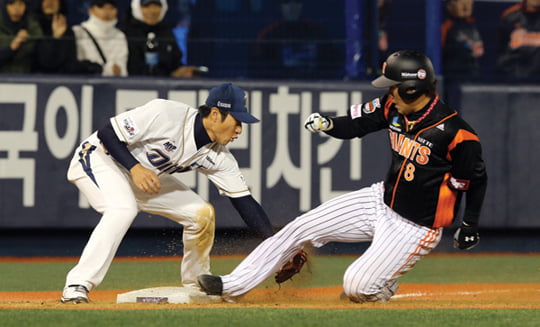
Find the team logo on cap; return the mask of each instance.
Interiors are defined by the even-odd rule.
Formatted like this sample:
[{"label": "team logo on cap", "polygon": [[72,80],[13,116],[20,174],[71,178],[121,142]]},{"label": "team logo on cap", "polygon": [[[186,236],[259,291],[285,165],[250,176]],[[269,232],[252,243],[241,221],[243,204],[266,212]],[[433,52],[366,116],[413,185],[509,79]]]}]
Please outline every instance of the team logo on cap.
[{"label": "team logo on cap", "polygon": [[414,79],[418,77],[418,72],[414,73],[408,72],[401,72],[401,77],[405,79]]},{"label": "team logo on cap", "polygon": [[422,80],[426,78],[427,77],[427,73],[424,69],[420,69],[416,72],[401,72],[401,77],[405,79],[418,79]]},{"label": "team logo on cap", "polygon": [[217,104],[218,107],[229,108],[229,109],[231,108],[231,104],[222,102],[220,101],[218,101]]}]

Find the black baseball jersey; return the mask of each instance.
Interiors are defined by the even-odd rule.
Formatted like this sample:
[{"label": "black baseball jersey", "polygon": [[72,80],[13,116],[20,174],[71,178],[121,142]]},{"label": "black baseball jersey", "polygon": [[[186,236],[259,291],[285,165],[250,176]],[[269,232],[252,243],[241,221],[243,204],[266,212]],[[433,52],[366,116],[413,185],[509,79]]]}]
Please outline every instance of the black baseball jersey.
[{"label": "black baseball jersey", "polygon": [[383,129],[387,130],[392,152],[392,161],[384,183],[385,191],[384,200],[387,205],[403,217],[422,225],[432,227],[443,227],[451,225],[455,218],[463,192],[467,192],[465,213],[463,220],[472,224],[477,224],[487,184],[487,178],[484,163],[482,159],[480,141],[473,129],[453,110],[441,101],[437,94],[425,108],[406,117],[398,113],[389,94],[362,105],[352,105],[347,116],[333,118],[334,128],[326,133],[336,138],[347,139],[363,136],[372,132]]}]

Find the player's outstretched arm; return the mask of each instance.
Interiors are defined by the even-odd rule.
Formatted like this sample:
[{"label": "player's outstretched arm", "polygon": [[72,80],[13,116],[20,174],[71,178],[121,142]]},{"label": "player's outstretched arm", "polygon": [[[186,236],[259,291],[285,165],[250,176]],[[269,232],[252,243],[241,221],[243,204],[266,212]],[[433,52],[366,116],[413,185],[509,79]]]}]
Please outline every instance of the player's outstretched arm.
[{"label": "player's outstretched arm", "polygon": [[372,120],[371,118],[359,119],[352,119],[349,115],[329,117],[330,116],[324,116],[318,113],[313,113],[308,116],[304,123],[304,128],[313,133],[323,132],[330,136],[340,139],[352,139],[357,137],[361,137],[367,134],[387,127],[387,122],[382,119],[378,120]]},{"label": "player's outstretched arm", "polygon": [[266,239],[274,234],[274,230],[266,213],[259,203],[250,195],[241,197],[235,198],[230,197],[231,202],[249,228],[257,233],[262,237]]},{"label": "player's outstretched arm", "polygon": [[328,131],[332,129],[333,127],[333,122],[331,118],[326,116],[323,116],[318,113],[312,113],[311,115],[307,117],[304,124],[304,128],[313,133],[315,133],[323,131]]}]

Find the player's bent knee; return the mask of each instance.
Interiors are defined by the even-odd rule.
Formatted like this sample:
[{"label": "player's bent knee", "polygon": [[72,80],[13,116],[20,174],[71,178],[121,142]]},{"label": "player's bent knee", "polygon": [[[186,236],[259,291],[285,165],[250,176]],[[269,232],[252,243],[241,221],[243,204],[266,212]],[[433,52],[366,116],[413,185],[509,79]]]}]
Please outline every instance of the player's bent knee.
[{"label": "player's bent knee", "polygon": [[202,234],[213,235],[215,227],[215,211],[213,205],[206,203],[198,209],[194,218],[193,219],[195,225],[187,227],[192,230],[194,233],[202,235]]},{"label": "player's bent knee", "polygon": [[197,209],[197,216],[201,217],[205,217],[209,220],[215,221],[215,210],[213,205],[209,203],[205,203],[203,206],[202,205],[198,211]]}]

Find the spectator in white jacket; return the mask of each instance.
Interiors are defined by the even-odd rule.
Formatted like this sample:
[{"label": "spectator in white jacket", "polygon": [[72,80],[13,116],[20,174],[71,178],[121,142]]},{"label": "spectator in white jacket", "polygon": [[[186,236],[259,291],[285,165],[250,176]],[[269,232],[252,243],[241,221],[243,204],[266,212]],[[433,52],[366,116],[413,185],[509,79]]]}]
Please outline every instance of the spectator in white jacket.
[{"label": "spectator in white jacket", "polygon": [[127,76],[128,47],[126,37],[124,33],[115,27],[118,21],[118,9],[116,0],[92,0],[89,10],[89,19],[81,24],[72,27],[75,35],[77,47],[77,56],[78,60],[88,60],[102,65],[102,76]]}]

